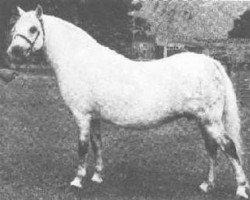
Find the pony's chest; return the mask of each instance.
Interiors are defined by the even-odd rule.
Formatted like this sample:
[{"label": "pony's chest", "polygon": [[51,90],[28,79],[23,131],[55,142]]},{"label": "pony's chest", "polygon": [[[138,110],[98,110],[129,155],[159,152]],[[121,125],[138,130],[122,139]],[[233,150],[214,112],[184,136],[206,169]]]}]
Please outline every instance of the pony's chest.
[{"label": "pony's chest", "polygon": [[59,74],[57,78],[58,78],[58,85],[62,96],[66,104],[71,107],[74,106],[76,106],[84,108],[88,106],[87,103],[88,98],[89,94],[89,89],[83,79],[77,73],[73,74],[72,72],[69,72],[65,74]]}]

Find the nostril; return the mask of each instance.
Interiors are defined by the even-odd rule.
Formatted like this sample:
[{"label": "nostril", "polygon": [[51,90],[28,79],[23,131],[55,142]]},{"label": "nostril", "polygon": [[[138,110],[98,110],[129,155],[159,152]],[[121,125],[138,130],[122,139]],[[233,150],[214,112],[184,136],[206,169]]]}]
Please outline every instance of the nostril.
[{"label": "nostril", "polygon": [[19,46],[15,46],[13,47],[11,53],[12,51],[12,55],[16,56],[19,57],[17,56],[22,56],[23,55],[23,51],[21,47]]}]

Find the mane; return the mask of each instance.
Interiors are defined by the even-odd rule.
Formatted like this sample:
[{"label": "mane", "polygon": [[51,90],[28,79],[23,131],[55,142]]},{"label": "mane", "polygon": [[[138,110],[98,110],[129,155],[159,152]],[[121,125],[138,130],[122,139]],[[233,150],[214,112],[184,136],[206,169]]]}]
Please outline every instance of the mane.
[{"label": "mane", "polygon": [[[83,29],[67,21],[57,17],[50,15],[44,15],[43,18],[45,23],[48,22],[50,23],[61,24],[67,29],[67,34],[70,35],[74,36],[75,41],[79,44],[83,43],[83,48],[89,48],[87,47],[94,48],[95,48],[102,51],[102,53],[106,53],[110,55],[109,56],[113,55],[115,57],[122,57],[129,60],[129,59],[124,56],[123,55],[118,53],[114,50],[106,46],[104,46],[101,44]],[[45,30],[45,34],[46,36],[46,31],[48,30]]]}]

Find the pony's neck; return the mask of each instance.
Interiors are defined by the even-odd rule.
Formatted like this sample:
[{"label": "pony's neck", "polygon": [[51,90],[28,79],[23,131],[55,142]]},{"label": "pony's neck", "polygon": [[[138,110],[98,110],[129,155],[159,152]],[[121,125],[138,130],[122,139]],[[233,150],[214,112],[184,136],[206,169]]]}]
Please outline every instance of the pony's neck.
[{"label": "pony's neck", "polygon": [[44,15],[43,18],[44,22],[45,36],[45,42],[44,46],[48,61],[52,64],[52,66],[56,71],[59,67],[67,67],[67,62],[68,64],[73,57],[78,55],[76,54],[80,52],[84,55],[84,51],[90,51],[94,49],[98,44],[94,39],[81,29],[63,20],[52,16]]}]

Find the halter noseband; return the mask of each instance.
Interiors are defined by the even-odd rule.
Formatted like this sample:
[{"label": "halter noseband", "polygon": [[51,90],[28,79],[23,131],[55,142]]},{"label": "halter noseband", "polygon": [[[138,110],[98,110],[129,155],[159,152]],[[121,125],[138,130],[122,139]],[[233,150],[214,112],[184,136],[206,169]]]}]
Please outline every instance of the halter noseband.
[{"label": "halter noseband", "polygon": [[[30,46],[28,50],[29,53],[34,51],[33,50],[35,44],[37,40],[40,35],[40,31],[38,31],[36,36],[34,40],[35,41],[31,41],[29,38],[22,34],[17,34],[14,36],[14,40],[16,37],[20,37],[26,41]],[[45,33],[43,21],[42,19],[39,19],[39,23],[40,22],[43,34],[43,43],[45,40]]]}]

